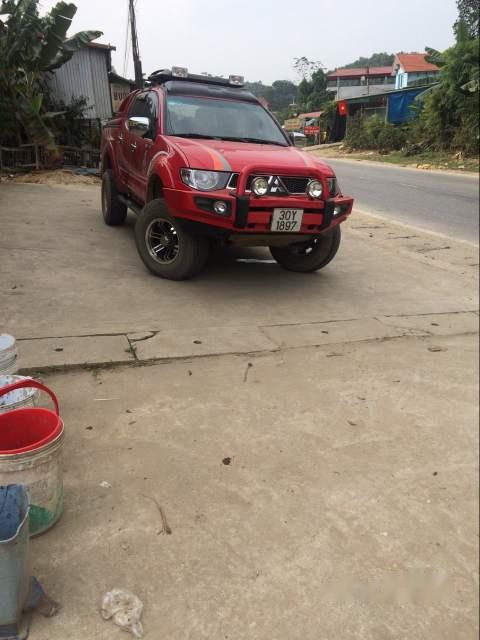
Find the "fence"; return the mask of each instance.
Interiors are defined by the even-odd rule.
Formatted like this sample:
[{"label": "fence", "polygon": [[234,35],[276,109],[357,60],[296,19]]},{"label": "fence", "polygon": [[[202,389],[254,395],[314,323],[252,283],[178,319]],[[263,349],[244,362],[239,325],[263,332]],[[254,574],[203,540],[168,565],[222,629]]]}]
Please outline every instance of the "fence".
[{"label": "fence", "polygon": [[52,162],[52,154],[48,152],[44,146],[31,144],[13,148],[0,146],[0,171],[17,171],[46,168],[52,166],[73,166],[93,168],[98,168],[100,163],[100,152],[98,149],[86,148],[81,148],[69,146],[59,146],[55,155],[55,160]]}]

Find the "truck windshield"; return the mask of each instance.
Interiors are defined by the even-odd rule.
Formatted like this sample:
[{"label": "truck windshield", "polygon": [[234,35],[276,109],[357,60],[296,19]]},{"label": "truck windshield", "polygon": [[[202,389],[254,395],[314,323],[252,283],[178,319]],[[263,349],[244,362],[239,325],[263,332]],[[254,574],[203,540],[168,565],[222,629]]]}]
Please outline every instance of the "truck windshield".
[{"label": "truck windshield", "polygon": [[272,117],[258,104],[241,101],[169,95],[167,99],[167,134],[183,137],[217,139],[289,146],[281,130]]}]

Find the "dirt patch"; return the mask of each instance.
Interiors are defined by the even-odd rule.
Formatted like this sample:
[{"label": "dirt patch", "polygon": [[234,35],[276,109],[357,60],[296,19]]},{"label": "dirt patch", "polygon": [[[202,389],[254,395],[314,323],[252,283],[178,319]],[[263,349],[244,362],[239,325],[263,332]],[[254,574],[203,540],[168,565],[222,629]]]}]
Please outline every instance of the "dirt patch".
[{"label": "dirt patch", "polygon": [[75,184],[96,185],[100,184],[100,177],[93,175],[86,175],[78,174],[68,170],[61,169],[57,170],[45,170],[33,171],[26,174],[16,175],[12,177],[8,177],[8,181],[19,183],[30,183],[52,185],[64,185]]}]

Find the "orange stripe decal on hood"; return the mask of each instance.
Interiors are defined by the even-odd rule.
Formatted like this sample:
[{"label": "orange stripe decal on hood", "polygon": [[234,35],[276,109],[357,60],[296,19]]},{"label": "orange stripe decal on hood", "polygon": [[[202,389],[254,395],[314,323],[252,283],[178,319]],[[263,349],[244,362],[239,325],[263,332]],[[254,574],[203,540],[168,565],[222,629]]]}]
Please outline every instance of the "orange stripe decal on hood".
[{"label": "orange stripe decal on hood", "polygon": [[204,148],[210,153],[214,162],[214,169],[221,171],[227,171],[231,172],[232,168],[227,159],[219,152],[206,145],[200,145]]},{"label": "orange stripe decal on hood", "polygon": [[228,161],[221,153],[207,145],[201,143],[195,140],[188,139],[190,143],[202,148],[209,155],[212,160],[213,164],[213,169],[219,171],[227,171],[232,172],[232,168]]}]

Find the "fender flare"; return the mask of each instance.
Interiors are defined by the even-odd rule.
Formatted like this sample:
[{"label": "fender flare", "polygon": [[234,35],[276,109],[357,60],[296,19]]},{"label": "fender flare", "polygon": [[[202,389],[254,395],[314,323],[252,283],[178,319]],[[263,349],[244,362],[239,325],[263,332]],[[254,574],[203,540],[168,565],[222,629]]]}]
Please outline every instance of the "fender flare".
[{"label": "fender flare", "polygon": [[174,178],[168,163],[168,154],[165,152],[160,152],[152,158],[149,166],[148,175],[146,201],[147,202],[162,194],[164,188],[170,189],[174,188]]},{"label": "fender flare", "polygon": [[101,173],[103,174],[105,167],[110,167],[114,175],[118,180],[118,164],[113,148],[112,142],[108,140],[106,147],[103,149],[101,157]]}]

